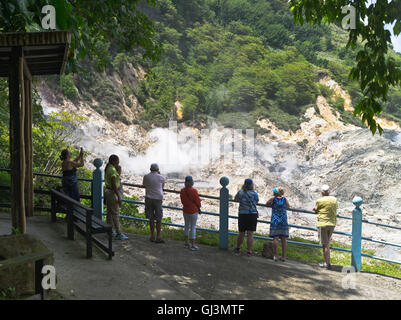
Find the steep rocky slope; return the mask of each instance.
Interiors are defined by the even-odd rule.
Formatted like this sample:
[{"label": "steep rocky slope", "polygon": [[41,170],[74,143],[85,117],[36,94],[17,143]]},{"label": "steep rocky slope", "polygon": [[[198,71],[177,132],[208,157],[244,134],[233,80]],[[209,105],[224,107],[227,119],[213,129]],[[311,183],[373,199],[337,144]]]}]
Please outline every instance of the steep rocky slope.
[{"label": "steep rocky slope", "polygon": [[[82,102],[73,104],[66,99],[61,104],[43,81],[39,87],[45,111],[60,109],[73,113],[78,112],[89,118],[81,128],[77,128],[76,134],[81,137],[81,145],[92,154],[88,160],[100,157],[106,162],[109,155],[116,152],[120,157],[124,172],[124,181],[140,184],[151,163],[157,161],[168,180],[167,188],[180,189],[184,176],[192,174],[200,193],[218,195],[220,176],[230,177],[229,191],[233,197],[247,176],[253,178],[262,203],[269,198],[273,187],[282,186],[293,207],[311,210],[319,193],[319,186],[328,183],[340,203],[340,214],[351,216],[353,196],[359,195],[364,199],[363,215],[371,220],[400,225],[401,215],[398,204],[401,200],[401,165],[399,161],[401,154],[401,130],[398,124],[383,120],[379,123],[386,129],[383,136],[372,136],[369,130],[342,123],[338,114],[333,113],[332,109],[323,96],[319,96],[316,102],[319,113],[313,107],[307,110],[305,116],[307,120],[296,133],[279,130],[267,119],[262,119],[257,123],[270,132],[263,135],[258,135],[254,141],[242,134],[215,125],[205,132],[195,128],[187,128],[182,125],[168,129],[159,128],[147,131],[139,125],[129,125],[119,122],[110,122],[93,110],[89,104]],[[364,236],[401,243],[401,233],[364,225]],[[332,79],[324,78],[320,82],[334,89],[345,100],[345,110],[352,111],[352,104],[348,95]],[[290,223],[315,227],[315,216],[295,213],[290,215]],[[316,233],[292,228],[291,233],[316,240]],[[203,215],[199,224],[208,227],[218,223],[216,218]],[[351,232],[350,220],[339,220],[339,231]],[[176,195],[166,194],[166,203],[180,207],[180,202]],[[217,211],[216,201],[208,200],[203,203],[205,211]],[[166,211],[166,215],[173,217],[174,222],[183,222],[180,214]],[[142,196],[144,192],[127,188],[126,193]],[[263,209],[260,218],[269,220],[270,210]],[[393,257],[398,255],[398,251],[385,249],[385,255]],[[231,218],[230,227],[236,230],[236,221]],[[366,242],[365,247],[384,248]],[[231,213],[236,214],[236,204],[231,204]],[[260,225],[261,231],[268,231],[268,225]],[[346,237],[338,236],[338,240],[349,241]],[[87,167],[94,169],[90,162]]]}]

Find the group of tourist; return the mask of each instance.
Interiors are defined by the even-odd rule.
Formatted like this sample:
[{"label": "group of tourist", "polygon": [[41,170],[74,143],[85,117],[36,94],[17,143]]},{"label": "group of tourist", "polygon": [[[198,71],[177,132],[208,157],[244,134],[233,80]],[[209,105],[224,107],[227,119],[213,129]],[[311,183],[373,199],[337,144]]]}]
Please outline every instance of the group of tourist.
[{"label": "group of tourist", "polygon": [[[252,256],[253,234],[256,230],[259,215],[257,207],[259,200],[258,194],[254,189],[253,180],[248,178],[233,199],[239,202],[238,215],[238,227],[239,233],[234,251],[238,254],[247,233],[247,255]],[[161,231],[163,212],[162,204],[165,179],[161,174],[158,164],[154,163],[150,167],[150,172],[144,176],[142,184],[145,188],[145,213],[150,225],[150,241],[156,243],[166,243],[161,237]],[[107,223],[112,226],[114,237],[119,240],[128,240],[127,236],[122,233],[120,222],[120,209],[122,205],[123,192],[121,181],[121,168],[118,155],[111,155],[105,169],[105,199],[107,207]],[[290,208],[289,200],[284,196],[284,190],[280,188],[273,188],[271,197],[265,204],[272,208],[269,237],[273,238],[273,260],[285,262],[287,244],[286,240],[289,236],[289,229],[286,210]],[[319,239],[323,249],[324,262],[320,263],[320,267],[331,268],[329,243],[335,227],[338,204],[336,198],[330,195],[330,187],[324,184],[321,188],[322,197],[317,200],[314,210],[317,214],[317,223]],[[194,251],[200,248],[195,244],[198,215],[201,214],[201,200],[197,191],[194,187],[194,182],[192,176],[186,176],[184,188],[180,190],[180,198],[183,206],[184,228],[185,241],[184,247]],[[67,150],[63,150],[61,155],[63,175],[63,190],[72,198],[79,201],[79,194],[76,173],[76,168],[84,166],[82,147],[80,153],[76,160],[71,160],[71,153]],[[280,238],[282,246],[281,255],[278,258],[278,242]]]}]

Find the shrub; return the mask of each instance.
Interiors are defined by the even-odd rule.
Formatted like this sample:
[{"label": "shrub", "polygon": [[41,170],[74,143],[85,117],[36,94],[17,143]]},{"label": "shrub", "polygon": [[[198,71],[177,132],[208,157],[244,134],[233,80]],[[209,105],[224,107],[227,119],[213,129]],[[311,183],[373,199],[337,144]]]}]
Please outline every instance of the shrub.
[{"label": "shrub", "polygon": [[71,74],[66,74],[68,75],[61,75],[60,80],[60,86],[64,96],[71,100],[73,100],[77,99],[79,95],[78,90],[75,85],[71,76]]}]

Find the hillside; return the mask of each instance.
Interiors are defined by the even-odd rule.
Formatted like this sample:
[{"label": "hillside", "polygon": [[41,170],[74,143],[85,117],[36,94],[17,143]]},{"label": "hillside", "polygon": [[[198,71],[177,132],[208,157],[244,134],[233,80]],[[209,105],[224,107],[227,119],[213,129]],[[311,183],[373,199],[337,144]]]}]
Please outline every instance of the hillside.
[{"label": "hillside", "polygon": [[[255,123],[259,120],[268,119],[280,129],[294,132],[301,127],[306,109],[316,106],[316,99],[320,94],[328,98],[328,102],[341,117],[342,122],[362,126],[361,122],[348,113],[361,96],[358,83],[348,80],[348,74],[355,61],[356,52],[345,49],[348,34],[337,26],[298,26],[294,24],[286,1],[280,0],[267,1],[261,0],[220,1],[214,0],[182,1],[161,0],[156,9],[144,9],[157,24],[158,34],[156,39],[163,43],[164,52],[158,64],[142,58],[141,52],[116,52],[111,45],[106,49],[107,69],[100,74],[96,68],[96,62],[89,57],[82,65],[84,72],[49,80],[51,88],[57,91],[61,84],[61,92],[57,94],[60,103],[63,96],[75,103],[84,102],[97,112],[112,121],[120,121],[126,124],[139,124],[147,128],[158,126],[166,127],[170,119],[196,127],[208,127],[213,121],[232,128],[254,128],[266,133]],[[388,101],[383,103],[383,116],[398,123],[401,119],[401,89],[391,89]],[[339,84],[349,96],[352,102],[347,102],[349,106],[344,106],[343,98],[320,83],[322,76],[328,76]],[[401,55],[391,51],[392,56],[401,63]]]}]

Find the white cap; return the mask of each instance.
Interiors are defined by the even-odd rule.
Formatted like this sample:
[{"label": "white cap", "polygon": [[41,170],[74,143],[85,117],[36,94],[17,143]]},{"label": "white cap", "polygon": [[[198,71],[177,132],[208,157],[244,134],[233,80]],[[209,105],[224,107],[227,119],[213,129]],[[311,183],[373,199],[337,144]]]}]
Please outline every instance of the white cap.
[{"label": "white cap", "polygon": [[329,192],[330,188],[329,186],[325,184],[325,185],[322,186],[321,189],[323,192]]}]

